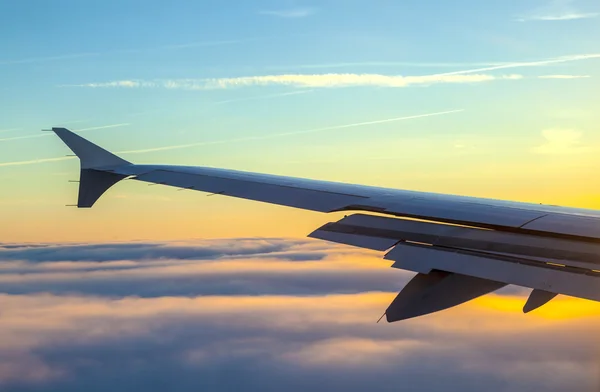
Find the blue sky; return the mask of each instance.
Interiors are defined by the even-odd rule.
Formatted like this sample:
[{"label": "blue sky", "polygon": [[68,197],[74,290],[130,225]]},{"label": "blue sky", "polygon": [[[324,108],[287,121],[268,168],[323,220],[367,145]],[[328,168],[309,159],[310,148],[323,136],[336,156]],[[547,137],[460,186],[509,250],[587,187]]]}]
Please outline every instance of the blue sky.
[{"label": "blue sky", "polygon": [[[440,122],[469,131],[491,115],[505,118],[504,108],[521,121],[530,121],[523,115],[533,108],[522,103],[527,100],[550,110],[568,97],[548,97],[558,92],[577,94],[576,100],[587,109],[597,85],[593,79],[577,80],[535,79],[539,76],[554,74],[592,76],[598,68],[598,59],[567,61],[539,67],[521,67],[466,73],[466,77],[519,75],[526,79],[493,81],[393,88],[360,80],[351,88],[314,88],[277,82],[236,86],[236,81],[220,89],[202,89],[202,80],[289,75],[300,76],[338,74],[397,76],[419,76],[484,68],[500,63],[540,61],[575,55],[596,54],[600,28],[595,17],[599,7],[592,1],[540,1],[498,2],[460,1],[448,2],[414,1],[399,2],[327,1],[309,3],[280,1],[241,2],[223,1],[182,1],[173,3],[65,1],[56,2],[10,1],[2,3],[4,37],[0,62],[3,94],[0,102],[6,111],[0,129],[20,128],[6,137],[34,132],[40,128],[82,120],[71,128],[82,128],[127,123],[131,124],[97,134],[101,141],[126,133],[127,137],[118,141],[124,146],[156,146],[214,139],[216,134],[228,137],[274,133],[456,109],[470,109],[463,115],[444,118]],[[6,160],[51,156],[47,145],[25,141],[0,144]],[[130,82],[155,83],[156,87],[84,87],[88,85]],[[539,20],[535,18],[571,16],[569,20]],[[321,136],[338,141],[340,133]],[[480,132],[498,132],[492,124]],[[291,92],[307,92],[303,94],[271,97]],[[365,137],[355,132],[350,141]],[[425,132],[439,133],[435,126]],[[15,153],[27,148],[28,154]]]}]

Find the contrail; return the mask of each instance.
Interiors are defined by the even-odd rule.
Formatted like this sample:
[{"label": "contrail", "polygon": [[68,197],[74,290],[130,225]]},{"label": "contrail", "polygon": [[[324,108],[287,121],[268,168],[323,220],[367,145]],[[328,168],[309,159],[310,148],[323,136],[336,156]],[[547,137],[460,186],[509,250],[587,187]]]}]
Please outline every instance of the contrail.
[{"label": "contrail", "polygon": [[[188,42],[189,43],[165,45],[155,47],[119,49],[103,52],[89,52],[40,57],[17,59],[0,59],[0,65],[10,65],[17,64],[38,63],[74,59],[88,57],[127,53],[136,53],[166,50],[178,50],[191,48],[243,44],[258,41],[263,41],[273,38],[270,36],[264,36],[260,37],[249,37],[240,39]],[[292,37],[297,36],[303,35],[292,35]]]},{"label": "contrail", "polygon": [[[34,138],[52,136],[47,133],[38,133],[40,134],[35,134],[23,136],[4,138],[0,139],[0,142],[17,140]],[[118,127],[127,126],[131,123],[119,123],[121,124],[116,124],[101,126],[86,128],[73,131],[75,132],[79,132],[92,130],[105,129]]]},{"label": "contrail", "polygon": [[73,59],[77,58],[93,56],[98,56],[100,53],[80,53],[78,54],[72,54],[53,56],[33,58],[20,59],[10,60],[0,60],[0,65],[18,64],[35,63],[52,61],[61,60]]},{"label": "contrail", "polygon": [[38,159],[25,161],[21,161],[9,162],[0,163],[0,167],[13,166],[18,166],[34,164],[50,162],[61,161],[76,158],[72,156],[65,156],[63,157],[54,158]]},{"label": "contrail", "polygon": [[[187,148],[199,146],[214,145],[256,140],[262,140],[300,134],[312,133],[333,130],[356,127],[414,119],[430,117],[461,112],[465,109],[453,110],[401,117],[349,124],[333,126],[297,131],[268,135],[248,136],[250,137],[207,142],[202,142],[154,148],[139,150],[134,150],[117,152],[117,154],[137,154]],[[71,156],[64,157],[50,158],[0,163],[0,167],[28,165],[60,161],[76,158]],[[78,131],[106,128],[120,126],[124,124],[114,124],[116,125],[82,129]]]},{"label": "contrail", "polygon": [[600,53],[593,54],[589,54],[565,56],[551,59],[525,62],[517,62],[505,64],[501,64],[487,67],[472,69],[455,71],[437,74],[434,76],[443,76],[465,74],[483,72],[492,71],[502,69],[526,67],[534,67],[554,64],[599,58],[600,58]]},{"label": "contrail", "polygon": [[294,135],[311,133],[348,128],[377,124],[393,122],[421,118],[430,117],[454,113],[461,112],[465,109],[457,109],[459,110],[454,110],[416,115],[364,122],[319,128],[281,133],[276,134],[251,136],[241,138],[202,142],[145,149],[124,151],[118,152],[120,154],[135,154],[153,152],[163,151],[210,145],[224,144],[258,140],[263,140]]},{"label": "contrail", "polygon": [[129,124],[131,123],[119,123],[117,124],[108,125],[102,126],[90,127],[77,130],[73,131],[75,132],[79,132],[93,130],[105,129],[112,128],[127,126],[131,125]]}]

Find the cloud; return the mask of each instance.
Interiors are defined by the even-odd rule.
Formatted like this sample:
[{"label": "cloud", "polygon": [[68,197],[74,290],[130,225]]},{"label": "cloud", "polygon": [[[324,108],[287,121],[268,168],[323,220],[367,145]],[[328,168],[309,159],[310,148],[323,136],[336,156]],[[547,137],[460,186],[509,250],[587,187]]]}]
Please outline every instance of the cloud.
[{"label": "cloud", "polygon": [[281,18],[302,18],[307,17],[316,13],[317,9],[309,7],[303,8],[294,8],[282,10],[268,10],[260,11],[259,14],[273,16]]},{"label": "cloud", "polygon": [[[551,324],[543,317],[496,309],[481,301],[465,307],[452,316],[440,314],[399,324],[375,324],[376,315],[392,298],[391,294],[364,293],[360,294],[310,297],[293,296],[162,298],[102,298],[71,295],[0,296],[4,308],[0,316],[0,349],[9,355],[0,362],[11,366],[0,381],[7,390],[13,387],[41,391],[107,390],[118,391],[136,389],[151,391],[168,389],[182,391],[203,390],[224,391],[242,388],[246,391],[308,390],[398,391],[398,380],[416,390],[487,391],[523,390],[594,390],[599,385],[594,375],[598,365],[594,342],[584,337],[593,335],[599,326],[597,315]],[[49,374],[32,380],[27,376],[32,373]]]},{"label": "cloud", "polygon": [[429,85],[445,83],[477,83],[498,80],[512,80],[521,79],[522,75],[505,75],[497,76],[486,74],[458,75],[399,76],[375,74],[354,74],[350,73],[342,74],[328,73],[330,74],[291,74],[227,78],[154,80],[150,81],[142,80],[126,80],[83,84],[79,85],[64,85],[63,87],[112,88],[116,87],[127,88],[156,88],[194,90],[200,90],[223,89],[237,87],[279,85],[298,87],[318,88],[370,86],[379,87],[406,87],[416,85]]},{"label": "cloud", "polygon": [[569,20],[584,19],[597,18],[600,14],[600,13],[564,13],[566,14],[550,15],[544,15],[534,16],[530,19],[533,20],[557,21]]},{"label": "cloud", "polygon": [[[162,390],[195,391],[199,390],[292,391],[398,391],[398,380],[416,390],[494,391],[517,390],[597,390],[598,348],[595,341],[589,339],[600,327],[599,309],[595,303],[560,297],[530,315],[522,315],[523,296],[492,294],[451,310],[393,324],[375,322],[410,275],[391,269],[378,253],[307,239],[255,238],[100,244],[3,244],[0,250],[0,285],[3,291],[28,288],[27,295],[0,294],[0,387],[4,390],[45,391]],[[245,290],[232,290],[237,285]]]},{"label": "cloud", "polygon": [[297,245],[301,245],[307,241],[287,241],[279,239],[233,239],[229,240],[198,241],[194,243],[177,242],[173,243],[156,243],[134,242],[122,243],[57,245],[49,244],[30,244],[14,245],[0,244],[0,261],[15,260],[21,260],[31,262],[73,261],[95,261],[99,262],[121,260],[158,260],[166,258],[177,259],[207,259],[221,257],[229,255],[247,255],[276,252],[290,249]]},{"label": "cloud", "polygon": [[600,14],[596,12],[583,12],[578,10],[572,6],[573,0],[554,0],[547,5],[539,8],[528,14],[517,18],[516,20],[520,22],[535,21],[565,21],[597,18]]},{"label": "cloud", "polygon": [[409,76],[396,75],[343,73],[309,74],[290,74],[200,79],[186,79],[124,80],[67,85],[62,85],[58,87],[116,88],[156,88],[194,90],[223,89],[237,87],[280,85],[308,88],[354,87],[394,87],[425,86],[437,84],[455,84],[488,82],[496,80],[513,80],[524,79],[521,74],[493,75],[485,72],[516,68],[539,67],[563,63],[581,61],[600,58],[600,54],[594,53],[558,57],[537,61],[502,63],[476,68],[467,69],[429,75]]},{"label": "cloud", "polygon": [[574,79],[589,78],[592,76],[586,75],[573,75],[561,74],[557,74],[555,75],[546,75],[538,76],[538,78],[543,79]]},{"label": "cloud", "polygon": [[50,292],[67,294],[74,293],[102,296],[140,296],[144,297],[206,295],[257,295],[261,294],[282,295],[308,295],[357,292],[375,290],[398,290],[411,274],[389,269],[378,253],[307,239],[241,239],[194,241],[172,243],[143,243],[59,245],[10,245],[0,249],[0,285],[4,292],[14,294]]},{"label": "cloud", "polygon": [[532,152],[539,154],[559,155],[568,154],[576,154],[589,151],[589,147],[582,145],[583,132],[572,129],[548,129],[543,131],[542,130],[542,135],[545,140],[543,144],[534,148]]},{"label": "cloud", "polygon": [[509,75],[497,76],[481,74],[451,76],[439,75],[415,76],[392,76],[376,74],[315,74],[311,75],[290,74],[286,75],[259,76],[232,78],[210,79],[205,82],[204,88],[222,88],[252,86],[257,85],[262,86],[275,84],[299,87],[324,88],[331,87],[369,86],[382,87],[407,87],[413,85],[428,85],[444,83],[475,83],[506,79],[520,79],[521,75]]}]

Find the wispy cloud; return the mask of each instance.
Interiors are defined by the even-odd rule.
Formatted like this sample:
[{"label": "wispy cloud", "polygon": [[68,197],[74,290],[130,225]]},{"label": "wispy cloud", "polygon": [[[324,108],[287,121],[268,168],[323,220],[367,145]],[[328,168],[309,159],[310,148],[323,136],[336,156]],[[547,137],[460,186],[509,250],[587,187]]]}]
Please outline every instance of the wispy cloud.
[{"label": "wispy cloud", "polygon": [[309,74],[291,74],[251,76],[223,78],[187,79],[166,79],[144,80],[136,79],[68,85],[61,85],[60,87],[117,88],[159,88],[193,90],[222,89],[237,87],[277,85],[284,85],[296,87],[324,88],[329,87],[365,86],[388,87],[406,87],[416,85],[429,85],[447,83],[478,83],[499,80],[514,80],[523,78],[521,74],[494,75],[487,72],[509,69],[533,67],[540,67],[563,63],[580,61],[600,58],[600,53],[565,56],[536,61],[500,63],[494,65],[460,70],[428,75],[408,76],[396,75],[344,73]]},{"label": "wispy cloud", "polygon": [[591,150],[582,143],[583,132],[572,129],[548,129],[541,132],[544,139],[544,143],[532,149],[532,152],[539,154],[553,155],[576,154],[582,153]]},{"label": "wispy cloud", "polygon": [[267,10],[259,11],[259,14],[273,16],[283,18],[303,18],[312,15],[316,13],[317,9],[312,7],[304,7],[302,8],[294,8],[278,10]]},{"label": "wispy cloud", "polygon": [[377,74],[330,73],[326,74],[292,74],[223,78],[199,79],[136,80],[125,80],[74,85],[63,85],[63,87],[116,88],[158,88],[192,90],[200,90],[223,89],[239,87],[276,85],[283,85],[295,87],[322,88],[361,86],[390,87],[407,87],[413,85],[428,85],[444,83],[477,83],[498,80],[510,80],[521,79],[522,75],[504,75],[498,76],[486,74],[458,75],[397,76]]},{"label": "wispy cloud", "polygon": [[565,21],[596,18],[600,15],[598,12],[584,12],[577,9],[572,4],[574,0],[554,0],[547,5],[534,10],[530,13],[516,18],[516,21],[522,22],[533,21]]},{"label": "wispy cloud", "polygon": [[538,78],[543,79],[574,79],[589,78],[592,76],[588,75],[576,75],[560,74],[556,74],[554,75],[544,75],[538,76]]},{"label": "wispy cloud", "polygon": [[567,14],[551,15],[546,15],[534,16],[529,20],[552,21],[560,21],[569,20],[584,19],[597,18],[600,14],[600,13],[565,13]]},{"label": "wispy cloud", "polygon": [[314,133],[327,131],[366,126],[371,125],[401,121],[422,118],[445,115],[465,111],[463,109],[429,113],[417,115],[400,117],[363,122],[339,125],[295,131],[274,134],[250,136],[241,138],[202,142],[193,143],[153,148],[147,149],[124,151],[119,152],[119,154],[135,154],[162,151],[202,146],[233,143],[277,138],[302,134]]},{"label": "wispy cloud", "polygon": [[[48,132],[44,133],[40,132],[40,133],[14,137],[0,139],[0,142],[12,141],[16,140],[29,139],[34,138],[52,136]],[[128,126],[131,124],[129,123],[118,123],[120,124],[115,124],[100,126],[85,128],[77,130],[74,130],[74,132],[81,132],[85,131],[105,129],[121,127]]]},{"label": "wispy cloud", "polygon": [[407,87],[413,85],[428,85],[444,83],[476,83],[504,79],[519,79],[521,75],[506,75],[498,76],[483,74],[449,76],[441,75],[411,76],[392,76],[377,74],[333,74],[317,74],[309,75],[295,74],[260,76],[214,79],[210,79],[205,82],[204,88],[213,89],[259,85],[260,86],[276,84],[281,85],[288,85],[298,87],[309,87],[316,88],[362,86],[391,87]]}]

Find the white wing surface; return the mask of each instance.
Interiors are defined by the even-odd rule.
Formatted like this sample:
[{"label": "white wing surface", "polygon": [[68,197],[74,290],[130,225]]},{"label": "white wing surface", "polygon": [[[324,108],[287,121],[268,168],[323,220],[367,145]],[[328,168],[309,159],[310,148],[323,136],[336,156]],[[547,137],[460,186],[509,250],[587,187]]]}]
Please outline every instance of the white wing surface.
[{"label": "white wing surface", "polygon": [[396,262],[392,266],[418,273],[398,295],[386,311],[386,319],[391,322],[427,314],[452,307],[511,284],[532,288],[532,293],[523,310],[527,313],[546,303],[559,294],[600,301],[600,211],[410,191],[203,167],[160,165],[137,165],[122,159],[64,128],[52,129],[80,159],[81,166],[78,208],[91,207],[108,188],[125,178],[326,213],[340,211],[357,212],[338,221],[325,224],[309,235],[314,238],[387,252],[384,257]]}]

